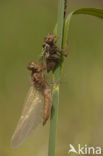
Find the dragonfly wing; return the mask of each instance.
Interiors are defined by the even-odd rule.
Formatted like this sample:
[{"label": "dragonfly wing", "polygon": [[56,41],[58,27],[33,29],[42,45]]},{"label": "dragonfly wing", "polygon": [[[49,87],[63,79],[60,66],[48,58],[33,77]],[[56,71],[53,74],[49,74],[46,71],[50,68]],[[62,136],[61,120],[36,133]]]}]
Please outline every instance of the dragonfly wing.
[{"label": "dragonfly wing", "polygon": [[27,95],[27,96],[23,110],[21,114],[21,116],[19,120],[15,131],[12,137],[11,142],[12,147],[15,148],[22,144],[22,143],[25,139],[30,133],[32,130],[33,129],[34,129],[42,122],[43,118],[43,97],[39,91],[37,90],[36,89],[36,88],[32,86],[29,91]]}]

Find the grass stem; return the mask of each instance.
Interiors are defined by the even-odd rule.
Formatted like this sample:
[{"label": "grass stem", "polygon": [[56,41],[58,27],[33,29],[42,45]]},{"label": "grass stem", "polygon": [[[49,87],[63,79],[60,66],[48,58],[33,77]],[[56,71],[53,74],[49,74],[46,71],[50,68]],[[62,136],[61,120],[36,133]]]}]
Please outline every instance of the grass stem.
[{"label": "grass stem", "polygon": [[[53,85],[52,100],[52,104],[53,104],[51,113],[50,126],[49,140],[48,155],[49,156],[55,156],[56,139],[56,135],[57,123],[58,114],[59,98],[59,84],[55,84]],[[65,0],[58,0],[58,12],[57,27],[57,46],[60,48],[62,48],[63,37],[64,21],[64,13],[65,5],[64,7]],[[54,72],[53,75],[54,82],[58,82],[59,79],[60,81],[61,71],[61,66],[58,66]]]}]

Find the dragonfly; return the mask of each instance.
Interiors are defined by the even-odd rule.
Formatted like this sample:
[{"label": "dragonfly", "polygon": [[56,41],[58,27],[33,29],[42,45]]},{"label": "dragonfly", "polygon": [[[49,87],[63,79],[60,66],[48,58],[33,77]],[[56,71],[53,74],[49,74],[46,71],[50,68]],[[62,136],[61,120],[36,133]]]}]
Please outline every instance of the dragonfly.
[{"label": "dragonfly", "polygon": [[32,71],[31,75],[32,85],[29,90],[26,98],[25,101],[23,109],[21,113],[21,115],[16,128],[11,139],[11,146],[14,148],[16,148],[21,145],[26,138],[32,131],[33,130],[35,130],[41,122],[44,126],[45,125],[50,115],[52,104],[51,91],[52,90],[47,87],[45,76],[43,73],[43,67],[40,65],[33,62],[32,62],[28,64],[28,69]]}]

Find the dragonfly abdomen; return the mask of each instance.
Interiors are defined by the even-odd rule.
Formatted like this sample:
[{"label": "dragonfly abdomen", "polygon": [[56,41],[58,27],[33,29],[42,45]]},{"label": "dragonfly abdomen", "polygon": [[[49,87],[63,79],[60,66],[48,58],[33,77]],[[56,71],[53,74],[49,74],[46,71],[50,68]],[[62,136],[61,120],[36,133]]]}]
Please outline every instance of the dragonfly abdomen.
[{"label": "dragonfly abdomen", "polygon": [[45,89],[44,94],[44,106],[43,119],[43,125],[45,125],[47,120],[48,120],[49,117],[51,112],[52,102],[51,90],[49,89]]}]

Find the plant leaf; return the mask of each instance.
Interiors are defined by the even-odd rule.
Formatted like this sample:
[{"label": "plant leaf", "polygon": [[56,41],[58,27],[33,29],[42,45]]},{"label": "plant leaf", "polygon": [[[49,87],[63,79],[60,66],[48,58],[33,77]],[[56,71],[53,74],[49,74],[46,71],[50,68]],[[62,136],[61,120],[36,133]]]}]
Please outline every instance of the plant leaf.
[{"label": "plant leaf", "polygon": [[90,8],[83,8],[79,9],[73,12],[73,14],[85,14],[95,16],[103,19],[103,10],[102,9]]},{"label": "plant leaf", "polygon": [[72,15],[75,15],[84,14],[93,16],[103,19],[103,10],[102,9],[90,8],[80,8],[80,9],[70,12],[67,16],[65,22],[64,30],[63,39],[63,49],[67,44],[68,46],[68,38],[69,34],[68,36],[70,22],[71,20]]}]

